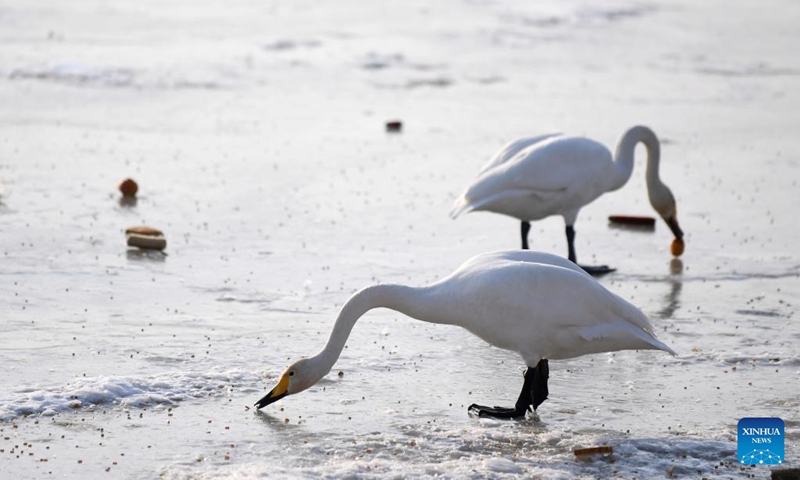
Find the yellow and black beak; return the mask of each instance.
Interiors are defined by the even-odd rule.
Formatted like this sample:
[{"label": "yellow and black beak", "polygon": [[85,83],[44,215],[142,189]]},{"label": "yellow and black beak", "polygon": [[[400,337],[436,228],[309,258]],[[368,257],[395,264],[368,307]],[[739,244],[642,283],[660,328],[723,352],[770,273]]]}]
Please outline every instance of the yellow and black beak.
[{"label": "yellow and black beak", "polygon": [[677,220],[676,215],[673,215],[669,217],[663,217],[666,223],[674,235],[677,240],[683,240],[683,233],[679,225]]},{"label": "yellow and black beak", "polygon": [[279,400],[288,394],[289,376],[284,374],[281,378],[276,386],[265,396],[255,403],[256,408],[260,409]]}]

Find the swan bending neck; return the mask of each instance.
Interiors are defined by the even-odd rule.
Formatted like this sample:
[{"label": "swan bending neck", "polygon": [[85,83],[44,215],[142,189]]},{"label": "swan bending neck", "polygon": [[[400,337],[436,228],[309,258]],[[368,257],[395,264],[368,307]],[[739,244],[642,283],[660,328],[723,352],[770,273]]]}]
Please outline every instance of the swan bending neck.
[{"label": "swan bending neck", "polygon": [[338,359],[357,320],[369,311],[375,308],[387,308],[398,311],[414,318],[421,318],[424,296],[421,289],[400,285],[388,284],[386,285],[375,285],[362,289],[348,299],[340,311],[328,341],[322,351],[315,357],[326,363],[329,370]]},{"label": "swan bending neck", "polygon": [[620,188],[627,183],[633,171],[635,147],[640,142],[644,143],[647,150],[647,158],[646,177],[648,189],[655,185],[660,183],[659,174],[660,148],[659,140],[653,131],[647,127],[643,126],[635,126],[627,131],[620,139],[617,144],[615,154],[615,165],[619,174],[611,190],[615,190]]}]

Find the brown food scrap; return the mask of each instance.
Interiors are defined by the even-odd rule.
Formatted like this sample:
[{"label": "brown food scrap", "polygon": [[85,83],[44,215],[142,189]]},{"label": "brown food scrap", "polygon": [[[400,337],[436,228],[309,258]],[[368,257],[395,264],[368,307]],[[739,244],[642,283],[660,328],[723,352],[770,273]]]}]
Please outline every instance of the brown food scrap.
[{"label": "brown food scrap", "polygon": [[800,478],[800,468],[790,468],[786,469],[777,469],[771,470],[771,480],[791,480],[795,479]]},{"label": "brown food scrap", "polygon": [[155,228],[147,226],[133,226],[135,227],[130,227],[125,230],[125,234],[136,234],[146,236],[163,236],[163,232]]},{"label": "brown food scrap", "polygon": [[653,226],[655,225],[655,218],[647,216],[638,216],[616,215],[612,215],[608,217],[611,223],[615,223],[632,225]]},{"label": "brown food scrap", "polygon": [[582,448],[578,448],[574,449],[574,454],[577,456],[599,454],[609,454],[613,453],[613,448],[610,446],[600,446],[598,447]]},{"label": "brown food scrap", "polygon": [[127,234],[127,245],[133,247],[137,247],[142,249],[161,250],[165,249],[167,245],[166,239],[162,236],[154,236],[142,235],[134,233]]},{"label": "brown food scrap", "polygon": [[138,191],[138,185],[132,178],[127,178],[121,182],[118,186],[118,188],[122,194],[126,197],[134,197]]},{"label": "brown food scrap", "polygon": [[685,247],[683,240],[679,239],[674,239],[671,244],[671,252],[673,256],[677,257],[681,256],[684,251]]},{"label": "brown food scrap", "polygon": [[390,121],[386,121],[386,131],[389,132],[395,133],[403,131],[402,130],[402,122],[398,120],[394,120]]}]

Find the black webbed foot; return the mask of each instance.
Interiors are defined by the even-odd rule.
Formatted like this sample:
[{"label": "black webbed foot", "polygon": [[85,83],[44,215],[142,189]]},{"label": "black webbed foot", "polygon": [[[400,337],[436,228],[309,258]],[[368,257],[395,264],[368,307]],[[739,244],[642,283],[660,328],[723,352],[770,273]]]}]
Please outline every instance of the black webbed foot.
[{"label": "black webbed foot", "polygon": [[469,406],[468,412],[476,414],[480,417],[507,418],[516,418],[525,417],[528,411],[535,411],[538,406],[547,399],[549,393],[547,385],[547,381],[549,376],[549,367],[547,359],[541,359],[535,368],[528,368],[525,373],[523,386],[514,408],[494,406],[496,407],[491,407],[474,404]]},{"label": "black webbed foot", "polygon": [[517,408],[497,407],[499,406],[491,407],[473,404],[468,408],[468,412],[474,413],[480,417],[507,418],[516,418],[525,417],[528,410],[528,408],[521,409]]},{"label": "black webbed foot", "polygon": [[592,276],[599,276],[607,274],[616,271],[616,269],[608,267],[607,265],[594,266],[578,265],[578,266]]}]

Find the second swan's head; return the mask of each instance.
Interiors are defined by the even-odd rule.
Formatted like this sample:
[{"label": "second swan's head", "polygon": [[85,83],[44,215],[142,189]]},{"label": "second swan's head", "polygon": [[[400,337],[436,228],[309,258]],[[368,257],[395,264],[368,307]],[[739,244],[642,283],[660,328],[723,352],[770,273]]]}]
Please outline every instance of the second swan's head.
[{"label": "second swan's head", "polygon": [[649,199],[652,206],[662,218],[671,230],[676,240],[683,241],[683,232],[678,224],[676,204],[673,194],[667,186],[659,182],[660,183],[648,189]]}]

